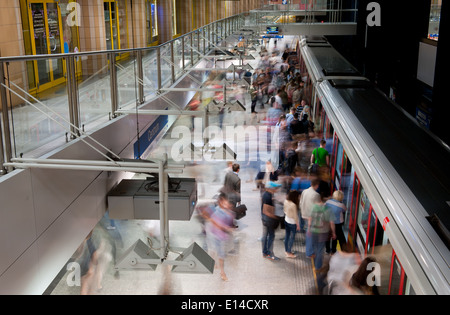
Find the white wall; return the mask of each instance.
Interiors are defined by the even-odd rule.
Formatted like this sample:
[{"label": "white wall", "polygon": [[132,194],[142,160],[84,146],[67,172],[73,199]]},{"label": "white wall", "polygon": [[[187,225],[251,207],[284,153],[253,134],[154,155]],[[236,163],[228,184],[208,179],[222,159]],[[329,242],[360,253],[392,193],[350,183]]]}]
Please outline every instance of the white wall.
[{"label": "white wall", "polygon": [[[27,170],[18,170],[0,178],[0,294],[42,294],[77,248],[106,212],[106,196],[110,189],[126,175],[118,172],[113,173],[99,172],[31,169]],[[94,134],[96,139],[109,147],[114,147],[121,143],[122,149],[114,152],[122,152],[122,157],[132,158],[132,147],[130,143],[134,140],[132,132],[130,118],[125,117],[116,121]],[[52,158],[99,159],[99,154],[90,149],[82,141],[75,141],[57,153],[47,157]]]}]

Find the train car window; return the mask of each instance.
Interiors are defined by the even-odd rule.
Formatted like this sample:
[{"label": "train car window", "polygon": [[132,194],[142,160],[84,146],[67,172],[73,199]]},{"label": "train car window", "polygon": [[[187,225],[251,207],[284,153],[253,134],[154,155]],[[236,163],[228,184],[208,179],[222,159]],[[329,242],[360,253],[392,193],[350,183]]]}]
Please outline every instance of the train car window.
[{"label": "train car window", "polygon": [[360,188],[360,193],[358,207],[357,231],[358,238],[356,240],[361,253],[365,252],[367,237],[366,232],[370,223],[370,211],[371,207],[370,202],[365,192],[363,187]]},{"label": "train car window", "polygon": [[368,225],[367,234],[366,245],[366,249],[365,253],[368,254],[373,254],[374,247],[379,244],[377,244],[377,236],[380,232],[379,227],[379,222],[377,216],[371,205],[370,214],[370,216]]},{"label": "train car window", "polygon": [[326,119],[326,113],[323,107],[319,103],[320,113],[320,123],[318,127],[319,127],[318,129],[322,135],[325,135],[326,125],[325,123]]},{"label": "train car window", "polygon": [[404,271],[399,260],[398,260],[397,256],[393,250],[392,262],[391,263],[390,277],[388,294],[391,295],[400,295],[404,294],[404,285],[406,281],[406,276]]},{"label": "train car window", "polygon": [[321,110],[321,118],[320,127],[319,129],[322,134],[322,138],[326,139],[327,141],[327,148],[328,152],[332,152],[333,146],[332,148],[332,143],[334,131],[334,129],[324,109],[320,103],[319,103]]},{"label": "train car window", "polygon": [[309,74],[310,73],[306,73],[306,77],[304,80],[303,78],[301,79],[305,82],[304,89],[304,93],[305,99],[308,105],[311,105],[311,103],[313,92],[313,86],[311,78]]},{"label": "train car window", "polygon": [[[315,101],[314,104],[311,105],[312,110],[311,111],[311,116],[312,114],[311,120],[316,123],[316,118],[319,113],[321,114],[323,109],[322,109],[323,107],[321,103],[317,94],[314,100]],[[315,126],[316,128],[321,126]],[[321,130],[320,128],[319,130]]]},{"label": "train car window", "polygon": [[332,138],[333,134],[334,134],[334,130],[333,126],[328,118],[327,116],[327,118],[326,125],[327,123],[326,133],[323,134],[325,134],[325,138],[328,139]]},{"label": "train car window", "polygon": [[352,192],[350,212],[349,213],[348,230],[349,232],[348,239],[352,244],[354,239],[356,227],[356,222],[357,206],[359,199],[359,193],[360,183],[358,178],[356,174],[355,173]]},{"label": "train car window", "polygon": [[334,135],[333,147],[332,151],[330,155],[330,160],[331,166],[330,164],[331,174],[331,189],[332,191],[341,189],[340,188],[340,183],[339,179],[336,179],[337,175],[337,169],[336,171],[337,163],[337,149],[339,144],[339,140],[336,132]]},{"label": "train car window", "polygon": [[409,279],[407,279],[407,281],[405,285],[404,295],[416,295],[416,294],[413,287],[412,286]]},{"label": "train car window", "polygon": [[347,165],[346,172],[344,174],[343,178],[341,180],[341,190],[342,190],[344,194],[344,198],[343,203],[346,205],[347,209],[346,216],[345,214],[344,229],[343,229],[347,240],[349,239],[348,235],[349,231],[349,224],[351,215],[350,213],[352,197],[354,178],[355,172],[354,174],[352,166],[349,160],[347,161],[349,161]]},{"label": "train car window", "polygon": [[348,209],[350,208],[351,196],[351,192],[353,185],[354,174],[352,165],[345,152],[344,150],[344,156],[343,171],[342,173],[340,185],[341,189],[344,193],[344,199],[343,201],[346,205]]},{"label": "train car window", "polygon": [[302,54],[299,54],[300,58],[300,73],[302,73],[302,74],[306,72],[307,72],[305,61]]},{"label": "train car window", "polygon": [[339,142],[337,147],[336,160],[336,175],[335,177],[336,187],[340,187],[340,183],[342,176],[343,169],[344,163],[343,164],[344,159],[344,155],[343,148],[342,144]]}]

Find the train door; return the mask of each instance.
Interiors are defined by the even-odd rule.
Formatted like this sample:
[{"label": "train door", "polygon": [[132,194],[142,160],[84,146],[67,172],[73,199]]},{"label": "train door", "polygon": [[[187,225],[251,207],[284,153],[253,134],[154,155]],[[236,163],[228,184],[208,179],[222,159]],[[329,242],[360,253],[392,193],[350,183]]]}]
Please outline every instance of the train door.
[{"label": "train door", "polygon": [[371,205],[371,210],[369,216],[369,221],[367,227],[366,235],[365,254],[374,254],[375,247],[380,245],[384,245],[388,242],[382,226],[381,222],[378,217]]},{"label": "train door", "polygon": [[332,180],[331,185],[332,191],[337,190],[343,190],[344,186],[347,186],[342,182],[345,181],[345,175],[348,171],[349,166],[351,168],[350,162],[336,133],[335,134],[333,145],[333,150],[331,156],[331,176]]},{"label": "train door", "polygon": [[354,239],[356,228],[356,221],[357,207],[359,200],[360,181],[357,175],[355,175],[354,178],[352,193],[350,208],[349,210],[348,217],[349,218],[346,226],[348,231],[348,241],[352,244],[354,243]]},{"label": "train door", "polygon": [[394,250],[393,249],[392,254],[391,265],[389,278],[389,282],[388,295],[414,295],[415,293],[413,288]]},{"label": "train door", "polygon": [[[327,143],[332,143],[331,140],[333,139],[334,133],[334,129],[327,115],[325,110],[320,101],[318,97],[317,98],[317,102],[320,115],[319,117],[320,117],[318,128],[316,128],[321,134],[322,138],[327,140]],[[331,147],[327,149],[330,153]]]},{"label": "train door", "polygon": [[[347,209],[351,208],[352,189],[354,181],[354,173],[352,165],[338,137],[337,132],[335,134],[333,145],[333,149],[331,157],[331,191],[340,190],[343,192],[344,196],[343,202],[346,206]],[[348,240],[348,229],[350,217],[349,210],[347,210],[346,214],[344,218],[344,233]]]},{"label": "train door", "polygon": [[340,181],[339,176],[336,169],[337,168],[339,167],[338,160],[338,148],[340,143],[339,140],[337,133],[334,134],[333,149],[331,155],[331,179],[332,179],[330,184],[331,188],[332,191],[341,189],[340,188],[339,181]]},{"label": "train door", "polygon": [[[31,34],[33,34],[31,43],[32,53],[35,55],[45,54],[46,55],[63,53],[63,35],[60,9],[57,2],[50,0],[29,0],[28,10],[29,22]],[[46,59],[33,61],[34,65],[35,81],[38,89],[45,89],[65,82],[65,65],[62,58],[56,59]]]},{"label": "train door", "polygon": [[368,254],[372,254],[375,247],[379,245],[385,245],[388,241],[383,229],[382,225],[361,184],[357,175],[354,176],[353,193],[350,212],[349,225],[349,234],[353,241],[352,243],[356,245],[360,253]]}]

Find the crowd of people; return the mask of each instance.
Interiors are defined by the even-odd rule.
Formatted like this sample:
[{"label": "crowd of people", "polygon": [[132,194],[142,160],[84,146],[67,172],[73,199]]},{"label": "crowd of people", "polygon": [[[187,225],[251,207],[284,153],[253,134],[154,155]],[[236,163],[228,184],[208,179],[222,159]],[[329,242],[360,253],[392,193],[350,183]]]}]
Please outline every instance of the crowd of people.
[{"label": "crowd of people", "polygon": [[[305,84],[296,66],[297,59],[295,53],[288,49],[281,53],[275,50],[270,54],[262,49],[261,60],[253,74],[249,91],[251,98],[251,113],[265,112],[265,118],[261,122],[278,129],[279,139],[279,152],[278,161],[267,161],[255,178],[257,188],[261,193],[262,247],[262,258],[274,261],[280,260],[274,249],[275,232],[279,227],[285,230],[284,243],[284,256],[288,259],[294,259],[303,254],[313,259],[315,269],[319,276],[318,281],[328,294],[377,294],[376,288],[368,287],[365,283],[367,260],[361,261],[359,254],[349,251],[343,229],[346,210],[343,191],[330,191],[330,155],[326,147],[327,142],[316,132],[305,92]],[[215,209],[206,215],[213,241],[213,245],[218,255],[222,279],[227,280],[223,267],[223,263],[226,252],[223,248],[224,240],[230,237],[236,224],[234,209],[241,201],[239,170],[239,164],[231,164]],[[294,252],[296,233],[305,233],[305,253]]]}]

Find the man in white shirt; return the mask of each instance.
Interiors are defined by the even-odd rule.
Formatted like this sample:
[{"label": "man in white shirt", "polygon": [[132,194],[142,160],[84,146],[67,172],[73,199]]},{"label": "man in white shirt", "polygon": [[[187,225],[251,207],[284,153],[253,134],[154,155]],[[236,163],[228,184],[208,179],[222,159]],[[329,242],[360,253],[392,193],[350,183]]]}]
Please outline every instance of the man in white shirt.
[{"label": "man in white shirt", "polygon": [[[307,189],[303,191],[300,197],[300,201],[299,203],[301,215],[303,219],[307,222],[311,214],[312,209],[315,203],[320,203],[320,194],[316,190],[318,189],[320,180],[316,178],[311,180],[311,186]],[[314,254],[312,247],[311,239],[306,232],[306,256],[309,257],[313,256]]]}]

